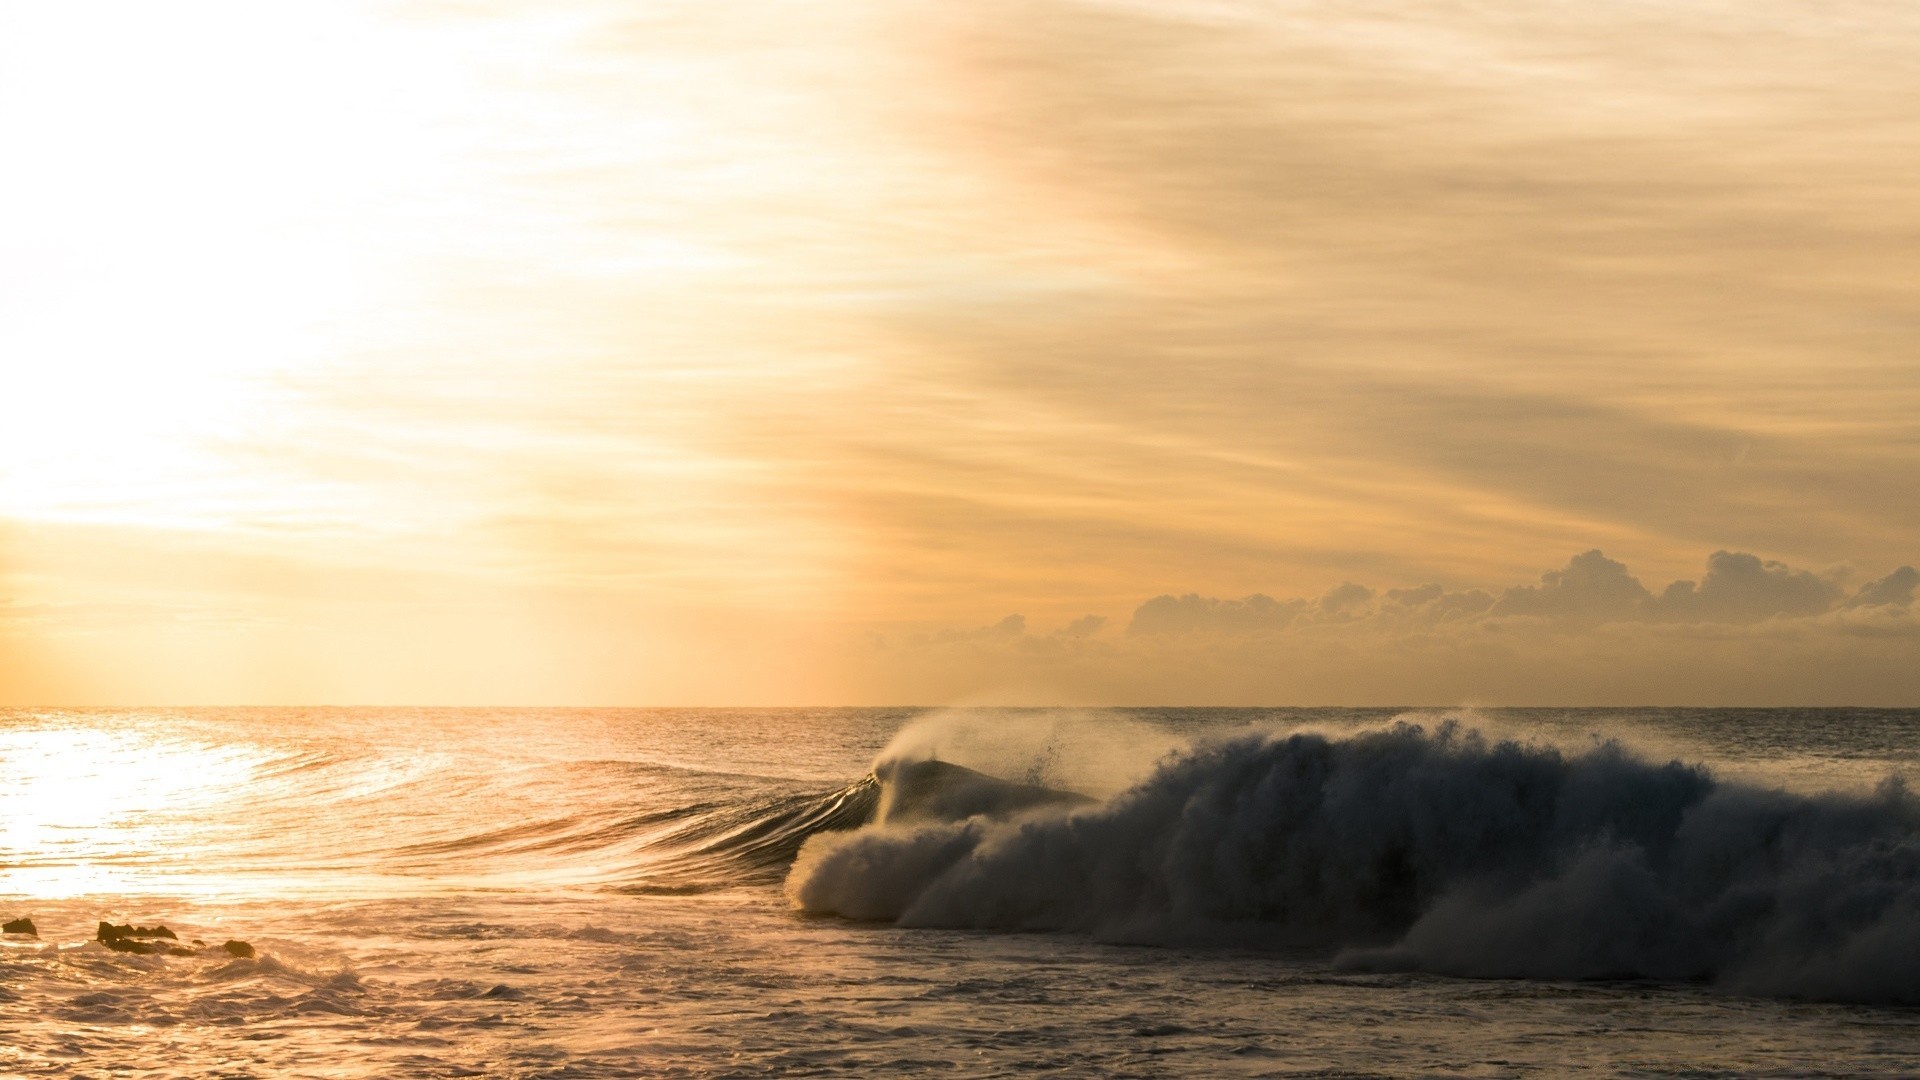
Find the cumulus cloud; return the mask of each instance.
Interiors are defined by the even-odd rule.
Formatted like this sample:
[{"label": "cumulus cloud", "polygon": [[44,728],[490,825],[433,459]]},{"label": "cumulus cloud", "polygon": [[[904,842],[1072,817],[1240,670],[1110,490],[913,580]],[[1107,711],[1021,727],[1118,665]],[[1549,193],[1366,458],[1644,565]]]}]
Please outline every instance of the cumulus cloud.
[{"label": "cumulus cloud", "polygon": [[1325,617],[1344,620],[1355,616],[1374,599],[1374,590],[1351,582],[1343,582],[1322,596],[1317,603],[1318,610]]},{"label": "cumulus cloud", "polygon": [[1022,614],[1012,614],[989,626],[970,629],[945,629],[933,635],[928,639],[937,644],[971,642],[1014,641],[1026,635],[1026,620]]},{"label": "cumulus cloud", "polygon": [[1494,604],[1497,598],[1485,590],[1476,588],[1452,593],[1436,582],[1416,587],[1388,589],[1384,594],[1379,608],[1383,614],[1443,621],[1448,621],[1486,613]]},{"label": "cumulus cloud", "polygon": [[1105,615],[1090,614],[1072,621],[1059,632],[1061,636],[1072,638],[1090,637],[1103,629],[1109,621]]},{"label": "cumulus cloud", "polygon": [[1608,558],[1597,548],[1576,556],[1562,569],[1543,573],[1540,585],[1511,587],[1503,591],[1491,607],[1492,615],[1567,616],[1600,619],[1631,617],[1652,599],[1647,589],[1631,574],[1623,563]]},{"label": "cumulus cloud", "polygon": [[1195,593],[1159,595],[1137,606],[1123,635],[1100,635],[1100,616],[1085,616],[1051,632],[1030,632],[1016,616],[982,628],[918,637],[890,673],[876,673],[898,700],[996,696],[1010,703],[1055,693],[1065,700],[1119,704],[1231,704],[1291,702],[1400,704],[1480,700],[1519,704],[1902,704],[1920,694],[1920,573],[1905,565],[1846,593],[1835,577],[1740,552],[1715,551],[1701,576],[1651,591],[1622,563],[1592,549],[1541,575],[1537,584],[1492,588],[1429,583],[1380,589],[1347,581],[1317,595],[1283,598],[1258,593],[1234,600]]},{"label": "cumulus cloud", "polygon": [[1236,600],[1203,597],[1192,593],[1181,596],[1161,595],[1145,602],[1136,609],[1128,628],[1128,634],[1248,633],[1281,629],[1292,623],[1310,605],[1304,600],[1297,599],[1281,602],[1261,593]]},{"label": "cumulus cloud", "polygon": [[1843,606],[1849,608],[1875,606],[1912,607],[1915,597],[1916,587],[1920,585],[1920,573],[1911,566],[1902,566],[1893,572],[1882,578],[1870,582],[1860,588]]},{"label": "cumulus cloud", "polygon": [[[1853,608],[1909,608],[1920,590],[1920,573],[1907,565],[1868,583],[1848,597],[1833,578],[1747,553],[1718,551],[1709,556],[1701,579],[1674,581],[1656,595],[1623,564],[1597,549],[1575,555],[1562,568],[1543,572],[1538,584],[1452,590],[1437,582],[1383,590],[1345,581],[1318,597],[1279,600],[1261,593],[1234,601],[1195,594],[1157,596],[1138,607],[1127,630],[1131,634],[1243,634],[1337,624],[1387,623],[1391,625],[1531,621],[1553,626],[1590,628],[1610,623],[1667,623],[1745,625],[1772,619],[1802,619]],[[1853,625],[1880,624],[1887,620],[1853,619]]]},{"label": "cumulus cloud", "polygon": [[1699,581],[1677,581],[1667,587],[1649,609],[1657,617],[1691,621],[1740,623],[1753,622],[1775,616],[1809,616],[1828,612],[1841,597],[1841,587],[1808,571],[1796,570],[1778,561],[1763,561],[1755,555],[1721,550],[1709,556],[1707,574]]},{"label": "cumulus cloud", "polygon": [[1444,587],[1435,582],[1416,587],[1388,589],[1384,595],[1384,603],[1408,609],[1417,609],[1425,606],[1440,598],[1445,592]]}]

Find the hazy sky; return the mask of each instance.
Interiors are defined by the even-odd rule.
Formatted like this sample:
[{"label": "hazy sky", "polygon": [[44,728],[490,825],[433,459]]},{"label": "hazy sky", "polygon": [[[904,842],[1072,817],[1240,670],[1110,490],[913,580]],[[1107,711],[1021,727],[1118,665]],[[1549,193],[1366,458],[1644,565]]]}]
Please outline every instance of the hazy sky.
[{"label": "hazy sky", "polygon": [[1916,703],[1920,671],[1920,467],[1920,8],[1898,2],[1064,2],[282,2],[0,4],[0,581],[0,702],[937,703]]}]

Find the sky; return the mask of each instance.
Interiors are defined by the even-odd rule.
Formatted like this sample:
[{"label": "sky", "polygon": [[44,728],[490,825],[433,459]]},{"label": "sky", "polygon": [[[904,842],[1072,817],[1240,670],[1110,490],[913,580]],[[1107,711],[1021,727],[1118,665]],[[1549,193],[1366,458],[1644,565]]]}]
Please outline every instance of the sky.
[{"label": "sky", "polygon": [[0,427],[0,704],[1865,704],[1920,703],[1920,210],[1920,9],[1899,3],[1190,0],[604,2],[0,3]]}]

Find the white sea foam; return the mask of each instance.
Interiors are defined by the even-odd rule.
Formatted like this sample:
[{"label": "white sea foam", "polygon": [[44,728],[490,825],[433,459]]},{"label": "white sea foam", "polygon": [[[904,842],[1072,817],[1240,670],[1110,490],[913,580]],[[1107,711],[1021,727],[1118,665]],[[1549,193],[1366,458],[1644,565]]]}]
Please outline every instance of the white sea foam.
[{"label": "white sea foam", "polygon": [[786,883],[798,909],[915,926],[1079,930],[1115,940],[1305,946],[1329,950],[1345,968],[1544,978],[1644,977],[1709,981],[1732,990],[1866,1002],[1920,1003],[1920,803],[1897,781],[1871,794],[1805,795],[1718,782],[1701,766],[1643,761],[1615,742],[1571,752],[1545,743],[1494,740],[1449,720],[1430,727],[1410,723],[1354,734],[1266,733],[1205,740],[1165,759],[1141,781],[1097,806],[821,833],[807,842]]}]

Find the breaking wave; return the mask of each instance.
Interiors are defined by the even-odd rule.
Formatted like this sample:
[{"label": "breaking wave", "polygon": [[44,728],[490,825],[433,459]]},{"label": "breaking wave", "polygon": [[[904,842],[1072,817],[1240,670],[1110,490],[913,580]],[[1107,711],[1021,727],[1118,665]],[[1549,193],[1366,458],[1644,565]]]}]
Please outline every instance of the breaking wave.
[{"label": "breaking wave", "polygon": [[839,790],[822,795],[790,795],[702,813],[650,845],[661,853],[646,859],[641,882],[626,887],[631,892],[696,892],[738,884],[778,881],[808,838],[819,832],[853,830],[873,819],[881,794],[879,782],[871,776]]},{"label": "breaking wave", "polygon": [[1537,743],[1493,739],[1450,720],[1431,727],[1406,722],[1352,735],[1247,733],[1170,752],[1145,776],[1106,800],[1041,797],[1032,785],[1006,784],[957,767],[883,761],[875,778],[912,781],[921,791],[911,798],[883,790],[871,825],[807,837],[785,885],[799,910],[910,926],[1082,931],[1115,941],[1319,949],[1345,969],[1416,971],[1483,977],[1698,980],[1738,993],[1920,1005],[1920,802],[1896,779],[1867,794],[1800,794],[1717,780],[1702,766],[1644,761],[1614,742],[1575,752]]},{"label": "breaking wave", "polygon": [[875,772],[845,788],[824,794],[797,794],[703,810],[674,831],[653,841],[642,881],[627,888],[637,892],[689,892],[782,878],[807,840],[816,834],[851,831],[873,822],[885,823],[955,821],[976,817],[998,817],[1042,807],[1079,805],[1093,802],[1086,797],[1039,786],[1007,782],[958,765],[936,761],[891,761],[877,766]]}]

